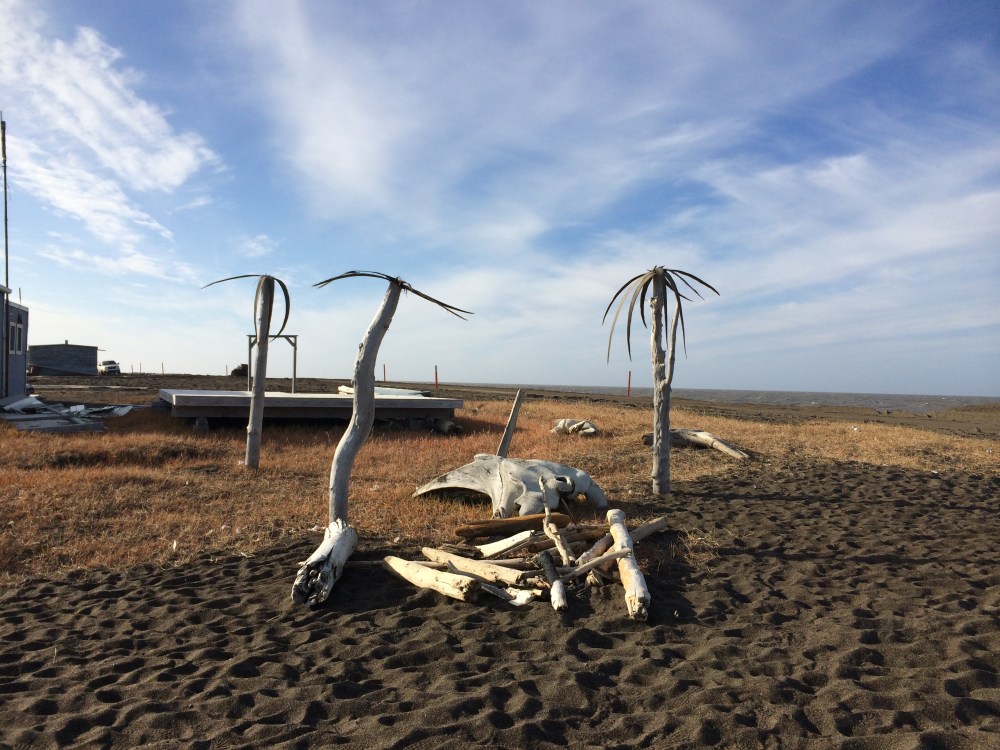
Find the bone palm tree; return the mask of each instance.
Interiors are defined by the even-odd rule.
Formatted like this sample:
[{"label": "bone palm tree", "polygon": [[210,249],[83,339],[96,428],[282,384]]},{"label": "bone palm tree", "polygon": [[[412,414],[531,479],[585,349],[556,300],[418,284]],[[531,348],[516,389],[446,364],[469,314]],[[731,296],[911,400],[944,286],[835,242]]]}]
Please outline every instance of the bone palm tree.
[{"label": "bone palm tree", "polygon": [[[645,300],[652,286],[652,295],[649,300],[651,316],[650,324],[654,411],[653,454],[652,482],[654,493],[665,496],[670,493],[669,442],[669,417],[671,384],[674,370],[677,330],[679,324],[686,351],[682,300],[691,300],[681,292],[681,284],[702,299],[702,294],[695,285],[700,285],[718,294],[717,290],[705,281],[687,272],[657,266],[632,278],[613,295],[604,315],[605,322],[612,307],[618,301],[609,334],[608,355],[609,361],[614,328],[627,300],[628,312],[625,326],[628,353],[631,359],[630,334],[634,310],[638,301],[641,320],[645,326]],[[664,329],[667,325],[668,295],[673,297],[673,313],[670,317],[666,351],[664,349]]]},{"label": "bone palm tree", "polygon": [[360,344],[353,374],[353,405],[351,421],[335,451],[331,466],[329,493],[329,523],[320,546],[300,567],[293,586],[292,597],[295,602],[316,605],[326,600],[343,570],[344,565],[357,544],[357,532],[348,523],[348,499],[350,475],[357,455],[370,433],[375,418],[375,368],[378,350],[391,322],[401,293],[407,291],[433,303],[459,318],[464,318],[459,313],[472,314],[433,298],[415,289],[402,279],[375,272],[350,271],[317,283],[318,288],[342,279],[364,277],[384,279],[389,284],[380,307]]},{"label": "bone palm tree", "polygon": [[[255,469],[259,468],[263,415],[265,396],[267,359],[269,340],[281,335],[287,323],[290,311],[290,297],[287,287],[283,281],[269,275],[245,274],[218,280],[207,285],[203,288],[231,280],[246,278],[257,278],[258,282],[254,300],[254,309],[255,337],[257,353],[254,369],[253,389],[251,393],[250,413],[247,430],[247,444],[244,464],[248,468]],[[274,290],[276,282],[282,290],[285,302],[285,316],[276,334],[270,334],[270,329],[274,300]]]}]

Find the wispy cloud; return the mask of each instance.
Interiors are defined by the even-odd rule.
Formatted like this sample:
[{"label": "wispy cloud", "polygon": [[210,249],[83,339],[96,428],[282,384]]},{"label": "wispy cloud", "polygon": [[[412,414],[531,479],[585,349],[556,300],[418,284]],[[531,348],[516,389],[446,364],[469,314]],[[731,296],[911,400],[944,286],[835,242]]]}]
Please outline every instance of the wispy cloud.
[{"label": "wispy cloud", "polygon": [[[134,193],[174,191],[205,167],[219,164],[216,156],[195,133],[174,131],[161,108],[139,96],[135,87],[143,82],[141,74],[122,65],[122,55],[91,28],[80,27],[69,41],[49,36],[46,17],[38,6],[16,0],[3,0],[0,10],[5,22],[0,27],[0,45],[5,50],[0,63],[0,90],[17,103],[17,134],[10,139],[18,154],[10,169],[17,184],[62,216],[81,222],[98,240],[119,251],[122,256],[111,263],[90,263],[96,269],[152,273],[155,264],[138,260],[147,257],[135,248],[151,234],[169,240],[172,233],[140,205]],[[62,253],[65,258],[76,256],[76,250]]]}]

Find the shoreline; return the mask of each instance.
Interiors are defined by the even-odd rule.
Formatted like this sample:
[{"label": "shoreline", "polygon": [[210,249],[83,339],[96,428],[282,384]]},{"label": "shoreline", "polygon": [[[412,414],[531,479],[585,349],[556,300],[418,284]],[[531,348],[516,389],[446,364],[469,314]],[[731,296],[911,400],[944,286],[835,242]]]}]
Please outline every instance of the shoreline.
[{"label": "shoreline", "polygon": [[[741,420],[796,424],[825,420],[841,422],[880,424],[911,427],[959,436],[1000,439],[1000,400],[931,412],[916,412],[856,406],[728,403],[686,398],[674,394],[672,407],[700,414],[729,417]],[[39,397],[66,402],[134,404],[155,401],[160,388],[174,388],[244,390],[245,378],[228,376],[186,375],[126,375],[117,378],[90,376],[36,376],[29,379]],[[377,385],[418,389],[431,395],[466,400],[514,400],[518,386],[441,384],[437,387],[432,383],[415,381],[388,381]],[[526,398],[615,404],[625,408],[650,409],[652,402],[651,396],[590,393],[534,387],[526,387]],[[296,391],[330,393],[350,381],[343,379],[298,378]],[[268,378],[268,389],[291,391],[291,378]]]}]

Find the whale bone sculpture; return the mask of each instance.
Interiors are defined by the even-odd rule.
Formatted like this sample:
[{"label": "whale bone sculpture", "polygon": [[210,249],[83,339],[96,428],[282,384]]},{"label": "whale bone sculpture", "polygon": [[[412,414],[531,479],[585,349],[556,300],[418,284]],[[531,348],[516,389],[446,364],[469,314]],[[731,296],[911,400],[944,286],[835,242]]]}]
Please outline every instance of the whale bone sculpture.
[{"label": "whale bone sculpture", "polygon": [[581,495],[598,509],[607,509],[608,503],[604,493],[595,481],[584,471],[553,462],[535,459],[507,458],[491,454],[476,454],[473,462],[440,476],[416,490],[414,497],[445,490],[468,490],[489,496],[492,502],[494,518],[512,517],[516,507],[518,516],[542,513],[547,509],[556,510],[561,499],[569,499]]}]

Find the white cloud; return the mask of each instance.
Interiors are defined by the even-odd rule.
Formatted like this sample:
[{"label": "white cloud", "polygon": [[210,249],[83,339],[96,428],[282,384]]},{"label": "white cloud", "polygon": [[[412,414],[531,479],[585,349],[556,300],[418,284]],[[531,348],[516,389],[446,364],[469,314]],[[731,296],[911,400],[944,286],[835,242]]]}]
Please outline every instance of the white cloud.
[{"label": "white cloud", "polygon": [[141,204],[136,194],[147,192],[168,193],[182,186],[198,171],[219,163],[217,158],[196,133],[174,131],[161,108],[139,96],[135,88],[142,83],[141,74],[122,65],[122,53],[105,42],[96,29],[81,27],[70,41],[49,37],[49,21],[38,6],[13,0],[3,0],[0,45],[5,51],[0,62],[0,93],[16,102],[17,123],[10,132],[11,181],[63,217],[79,221],[96,239],[120,253],[120,258],[73,250],[53,251],[50,257],[78,261],[91,268],[116,273],[125,271],[162,276],[156,269],[157,261],[136,248],[154,238],[170,240],[173,234]]},{"label": "white cloud", "polygon": [[239,252],[242,256],[250,258],[259,258],[273,253],[277,247],[277,243],[265,234],[259,234],[254,236],[242,238],[239,245]]}]

